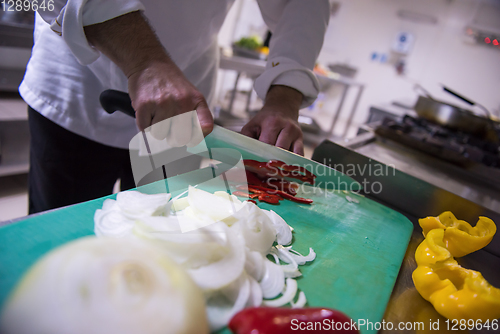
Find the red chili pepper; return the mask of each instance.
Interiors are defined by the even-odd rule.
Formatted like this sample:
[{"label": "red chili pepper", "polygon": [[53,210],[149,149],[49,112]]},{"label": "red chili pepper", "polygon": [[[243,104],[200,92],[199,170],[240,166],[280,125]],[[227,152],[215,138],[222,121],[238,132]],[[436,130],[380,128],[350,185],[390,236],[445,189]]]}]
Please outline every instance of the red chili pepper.
[{"label": "red chili pepper", "polygon": [[247,193],[242,191],[236,191],[232,192],[233,195],[243,197],[249,197],[250,194]]},{"label": "red chili pepper", "polygon": [[356,327],[356,323],[340,311],[324,308],[307,308],[299,309],[277,308],[262,307],[260,308],[250,308],[242,310],[233,317],[229,323],[228,328],[235,334],[279,334],[306,333],[359,333]]},{"label": "red chili pepper", "polygon": [[236,189],[250,191],[259,194],[263,194],[265,193],[273,195],[278,195],[282,197],[283,198],[291,200],[298,203],[305,204],[309,204],[313,203],[313,200],[299,197],[293,196],[287,193],[276,189],[272,189],[260,186],[250,185],[249,186],[239,185]]},{"label": "red chili pepper", "polygon": [[251,185],[245,186],[247,185],[239,185],[236,187],[239,191],[240,190],[250,191],[256,194],[262,194],[269,193],[265,190],[261,190],[264,189],[268,189],[263,187]]},{"label": "red chili pepper", "polygon": [[277,190],[277,194],[280,196],[284,198],[298,203],[305,204],[312,204],[314,200],[305,198],[293,196],[285,192]]},{"label": "red chili pepper", "polygon": [[285,180],[273,178],[269,178],[264,182],[263,186],[270,188],[276,188],[289,194],[295,196],[297,192],[298,184],[295,183],[293,184]]},{"label": "red chili pepper", "polygon": [[299,197],[293,196],[285,192],[275,189],[271,189],[259,186],[248,186],[247,189],[253,192],[258,191],[263,191],[269,193],[269,194],[278,195],[286,199],[292,200],[292,201],[304,204],[309,204],[313,203],[313,200]]},{"label": "red chili pepper", "polygon": [[[272,160],[268,161],[267,166],[278,167],[285,171],[291,172],[296,175],[303,176],[304,176],[312,180],[313,180],[313,184],[316,177],[316,176],[305,168],[300,166],[288,165],[285,163],[281,161],[277,160]],[[303,175],[299,174],[303,172]]]},{"label": "red chili pepper", "polygon": [[278,204],[280,200],[280,196],[264,193],[263,194],[259,194],[258,198],[259,200],[260,201],[272,204]]},{"label": "red chili pepper", "polygon": [[[279,190],[256,185],[249,185],[245,187],[250,191],[257,193],[262,193],[277,194],[277,193]],[[240,185],[236,188],[240,189]]]},{"label": "red chili pepper", "polygon": [[295,183],[291,183],[286,180],[272,177],[268,178],[261,179],[253,172],[246,170],[247,182],[250,185],[256,185],[265,187],[270,188],[277,188],[290,194],[296,196],[296,189],[300,186]]},{"label": "red chili pepper", "polygon": [[265,181],[264,179],[260,179],[254,172],[251,172],[247,170],[245,170],[247,178],[247,183],[253,185],[261,185],[265,183]]},{"label": "red chili pepper", "polygon": [[[253,199],[258,197],[260,195],[258,194],[250,194],[246,192],[237,190],[239,191],[234,191],[232,194],[236,196],[245,197],[247,197]],[[247,188],[243,190],[247,190],[249,188]]]},{"label": "red chili pepper", "polygon": [[246,200],[247,202],[251,202],[257,205],[257,202],[253,200]]},{"label": "red chili pepper", "polygon": [[[251,172],[255,173],[259,176],[263,178],[268,177],[274,177],[282,179],[286,177],[298,179],[302,181],[307,183],[314,184],[314,180],[316,176],[302,167],[296,166],[287,165],[283,162],[276,160],[271,160],[268,162],[260,162],[255,160],[245,159],[243,161],[246,169]],[[303,175],[298,172],[308,171]]]}]

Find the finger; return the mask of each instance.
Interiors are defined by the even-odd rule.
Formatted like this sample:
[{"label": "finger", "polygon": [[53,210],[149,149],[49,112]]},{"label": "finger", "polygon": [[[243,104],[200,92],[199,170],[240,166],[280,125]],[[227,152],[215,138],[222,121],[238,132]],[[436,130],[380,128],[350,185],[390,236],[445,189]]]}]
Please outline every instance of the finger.
[{"label": "finger", "polygon": [[299,155],[304,156],[304,149],[303,140],[304,139],[300,138],[296,140],[293,145],[293,152]]},{"label": "finger", "polygon": [[260,136],[260,127],[256,125],[255,125],[251,122],[249,122],[241,129],[240,133],[243,135],[256,139]]},{"label": "finger", "polygon": [[259,141],[272,145],[275,145],[277,139],[279,134],[282,129],[283,128],[271,125],[269,126],[264,126],[259,137]]},{"label": "finger", "polygon": [[176,147],[180,147],[188,144],[191,139],[192,131],[192,125],[191,118],[189,113],[184,113],[173,117],[168,120],[172,123],[171,127],[170,136],[166,138],[169,142],[169,146]]},{"label": "finger", "polygon": [[214,126],[214,122],[212,114],[209,109],[207,104],[204,100],[198,104],[195,109],[196,109],[197,114],[200,124],[204,136],[206,136],[212,132]]},{"label": "finger", "polygon": [[146,104],[136,108],[134,105],[134,109],[136,110],[136,123],[140,131],[141,130],[142,131],[151,126],[153,117],[155,112],[154,107],[152,104]]},{"label": "finger", "polygon": [[167,100],[160,104],[156,104],[153,117],[151,121],[151,128],[150,128],[152,136],[157,139],[160,140],[171,137],[172,125],[172,117],[175,111],[175,104]]},{"label": "finger", "polygon": [[294,134],[292,130],[290,128],[286,128],[280,132],[277,139],[276,144],[275,146],[288,150],[290,150],[290,148],[292,144],[297,138],[297,134]]},{"label": "finger", "polygon": [[167,119],[162,121],[158,121],[153,118],[152,123],[150,130],[151,134],[155,139],[162,140],[169,137],[170,136],[171,126],[171,119]]}]

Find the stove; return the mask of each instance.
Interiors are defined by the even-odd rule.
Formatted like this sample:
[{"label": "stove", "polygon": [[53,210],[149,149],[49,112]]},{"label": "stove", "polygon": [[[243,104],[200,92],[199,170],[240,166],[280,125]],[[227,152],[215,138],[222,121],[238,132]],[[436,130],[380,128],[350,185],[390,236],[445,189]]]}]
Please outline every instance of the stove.
[{"label": "stove", "polygon": [[385,118],[379,126],[375,130],[375,134],[381,137],[390,139],[402,144],[458,166],[469,172],[480,180],[498,182],[500,179],[500,141],[487,138],[483,138],[467,133],[447,128],[420,118],[407,115],[398,120]]}]

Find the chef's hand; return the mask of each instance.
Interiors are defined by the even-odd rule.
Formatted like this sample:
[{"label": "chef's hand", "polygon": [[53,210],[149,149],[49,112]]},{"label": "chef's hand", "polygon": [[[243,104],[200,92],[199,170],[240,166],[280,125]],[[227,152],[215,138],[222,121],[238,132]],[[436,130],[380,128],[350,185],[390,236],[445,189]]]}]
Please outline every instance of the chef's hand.
[{"label": "chef's hand", "polygon": [[129,77],[128,86],[133,108],[136,112],[137,123],[140,130],[143,130],[151,125],[174,116],[190,111],[196,110],[203,132],[205,136],[212,131],[214,121],[204,96],[187,80],[182,72],[170,59],[160,61],[153,61],[143,68],[132,73]]},{"label": "chef's hand", "polygon": [[[196,109],[205,136],[213,130],[213,119],[207,104],[202,94],[186,79],[181,70],[177,67],[159,41],[156,35],[140,11],[135,11],[104,22],[83,27],[88,42],[119,66],[128,79],[129,92],[136,115],[138,127],[142,130],[153,124],[169,118]],[[178,125],[175,130],[182,136],[187,136]]]},{"label": "chef's hand", "polygon": [[269,144],[277,146],[294,152],[300,155],[304,155],[303,140],[303,135],[298,122],[299,109],[302,102],[303,97],[302,93],[290,87],[278,85],[273,85],[268,91],[263,108],[244,126],[240,133]]}]

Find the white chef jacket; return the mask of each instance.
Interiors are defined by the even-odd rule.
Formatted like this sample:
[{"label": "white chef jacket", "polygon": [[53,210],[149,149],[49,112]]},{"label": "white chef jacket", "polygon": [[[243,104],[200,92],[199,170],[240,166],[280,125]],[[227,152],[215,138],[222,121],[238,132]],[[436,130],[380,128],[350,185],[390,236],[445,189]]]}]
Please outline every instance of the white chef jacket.
[{"label": "white chef jacket", "polygon": [[[59,0],[55,0],[54,11],[39,11],[36,16],[33,51],[23,80],[18,90],[26,103],[52,121],[73,132],[100,143],[119,148],[128,148],[129,141],[138,131],[134,119],[119,112],[109,115],[100,107],[99,94],[106,89],[127,90],[127,79],[120,69],[104,55],[90,45],[85,37],[83,26],[99,23],[130,12],[139,10],[143,11],[164,46],[177,66],[181,69],[189,81],[210,101],[214,92],[218,60],[217,35],[234,0]],[[254,89],[263,100],[271,84],[291,86],[301,92],[305,97],[302,107],[310,105],[318,95],[319,83],[311,70],[320,51],[329,17],[329,0],[258,0],[264,20],[273,33],[268,60],[265,72],[256,79]]]}]

